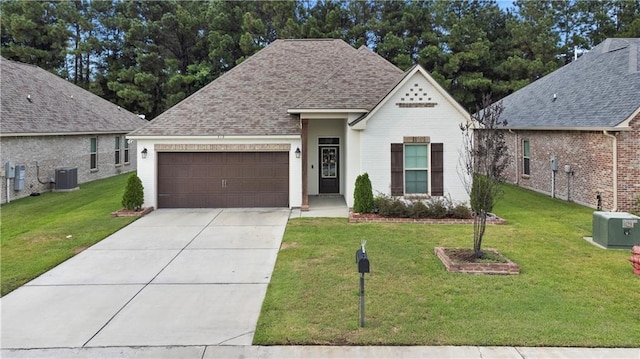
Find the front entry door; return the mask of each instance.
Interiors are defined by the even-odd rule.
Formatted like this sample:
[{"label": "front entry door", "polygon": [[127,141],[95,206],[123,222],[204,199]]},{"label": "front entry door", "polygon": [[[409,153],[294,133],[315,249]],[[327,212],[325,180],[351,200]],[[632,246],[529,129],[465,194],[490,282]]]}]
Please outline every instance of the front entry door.
[{"label": "front entry door", "polygon": [[335,146],[320,146],[319,148],[320,160],[319,158],[320,168],[319,189],[319,193],[339,193],[340,189],[339,181],[339,147]]}]

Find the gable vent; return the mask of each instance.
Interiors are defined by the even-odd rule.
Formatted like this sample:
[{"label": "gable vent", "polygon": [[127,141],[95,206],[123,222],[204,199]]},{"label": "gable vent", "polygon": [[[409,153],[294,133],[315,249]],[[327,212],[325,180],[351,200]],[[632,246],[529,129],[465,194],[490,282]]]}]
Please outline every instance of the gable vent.
[{"label": "gable vent", "polygon": [[402,107],[433,107],[438,104],[433,102],[432,103],[432,99],[428,94],[417,82],[411,87],[409,88],[408,92],[405,92],[404,97],[400,97],[400,102],[396,103],[397,106]]}]

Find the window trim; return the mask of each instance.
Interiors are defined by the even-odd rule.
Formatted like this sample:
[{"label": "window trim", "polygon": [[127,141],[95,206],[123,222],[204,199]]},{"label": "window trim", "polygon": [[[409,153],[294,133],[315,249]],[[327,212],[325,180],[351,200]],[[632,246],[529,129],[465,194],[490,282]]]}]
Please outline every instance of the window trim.
[{"label": "window trim", "polygon": [[90,147],[89,151],[90,157],[90,171],[97,171],[98,169],[98,137],[96,136],[91,136],[90,139]]},{"label": "window trim", "polygon": [[[430,192],[430,183],[429,179],[430,169],[430,143],[403,143],[403,183],[404,191],[403,191],[405,195],[413,196],[428,195]],[[419,172],[425,171],[426,175],[426,192],[407,192],[407,171]],[[407,148],[410,147],[418,147],[418,146],[426,148],[426,167],[407,167],[406,159],[407,157]]]}]

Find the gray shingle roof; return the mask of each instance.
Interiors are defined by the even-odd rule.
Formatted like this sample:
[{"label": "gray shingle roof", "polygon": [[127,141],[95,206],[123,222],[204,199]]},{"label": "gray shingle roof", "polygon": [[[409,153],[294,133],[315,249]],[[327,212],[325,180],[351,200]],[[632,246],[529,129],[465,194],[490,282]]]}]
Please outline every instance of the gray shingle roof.
[{"label": "gray shingle roof", "polygon": [[35,66],[11,61],[0,57],[0,134],[5,135],[97,133],[125,133],[136,129],[149,122],[124,109],[45,70]]},{"label": "gray shingle roof", "polygon": [[299,121],[286,111],[290,109],[372,109],[375,105],[404,74],[401,70],[366,48],[357,50],[341,40],[277,40],[192,95],[160,115],[146,126],[129,134],[133,136],[266,135],[296,135],[300,133]]},{"label": "gray shingle roof", "polygon": [[503,99],[504,110],[502,118],[508,120],[508,128],[545,128],[549,129],[574,128],[613,128],[630,117],[640,106],[640,39],[636,38],[612,39],[606,40],[573,62],[530,84]]}]

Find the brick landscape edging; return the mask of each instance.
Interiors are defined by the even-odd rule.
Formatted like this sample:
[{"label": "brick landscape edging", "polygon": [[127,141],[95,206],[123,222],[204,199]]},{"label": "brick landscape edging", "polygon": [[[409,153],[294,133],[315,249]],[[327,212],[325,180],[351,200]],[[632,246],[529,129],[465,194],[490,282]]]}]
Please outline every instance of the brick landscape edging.
[{"label": "brick landscape edging", "polygon": [[[511,275],[520,274],[520,267],[509,259],[507,263],[468,263],[454,264],[448,256],[444,252],[444,247],[435,247],[435,253],[445,266],[447,271],[472,274],[488,274]],[[497,252],[497,249],[488,248],[484,251],[490,251]]]},{"label": "brick landscape edging", "polygon": [[[363,216],[357,213],[349,212],[349,223],[403,223],[426,224],[473,224],[475,219],[453,219],[449,218],[441,219],[419,218],[421,219],[407,218],[384,217],[378,216]],[[507,221],[499,217],[496,217],[491,219],[487,219],[487,224],[494,225],[498,225],[505,224]]]},{"label": "brick landscape edging", "polygon": [[141,217],[153,211],[155,207],[146,207],[138,211],[122,210],[121,210],[114,212],[111,213],[111,217]]}]

